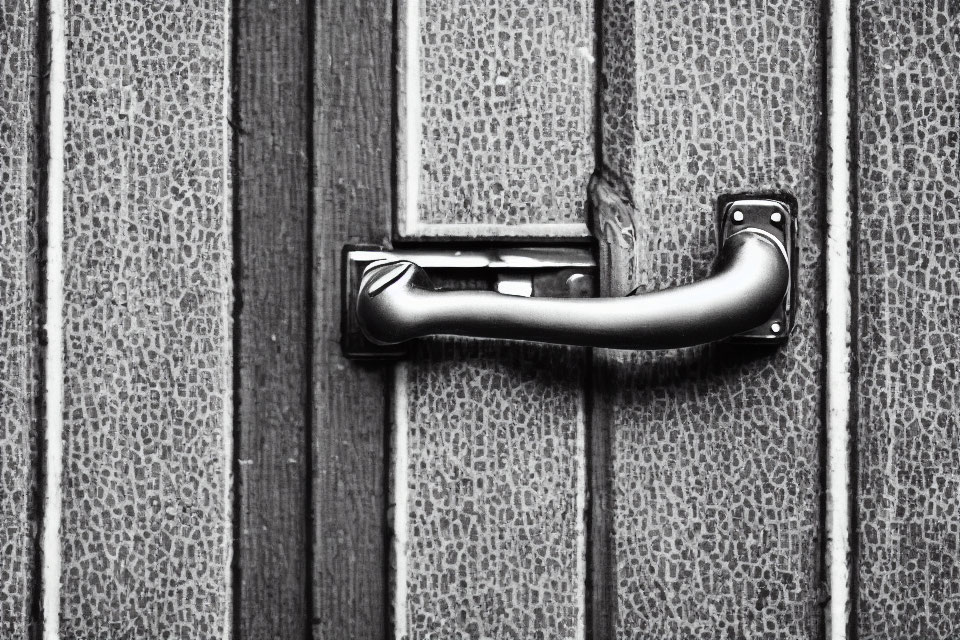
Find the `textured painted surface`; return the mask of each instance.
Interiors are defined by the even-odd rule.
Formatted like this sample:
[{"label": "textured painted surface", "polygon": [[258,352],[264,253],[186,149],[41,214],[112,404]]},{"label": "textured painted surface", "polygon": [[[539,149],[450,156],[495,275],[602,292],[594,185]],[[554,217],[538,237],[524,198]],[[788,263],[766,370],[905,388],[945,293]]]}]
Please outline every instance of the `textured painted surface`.
[{"label": "textured painted surface", "polygon": [[583,439],[583,363],[576,351],[555,347],[498,342],[439,339],[419,344],[401,387],[406,396],[398,400],[398,424],[395,485],[398,549],[396,637],[417,638],[579,638],[583,623],[583,505],[585,485]]},{"label": "textured painted surface", "polygon": [[960,424],[960,287],[960,165],[958,153],[960,85],[960,2],[941,0],[907,4],[885,0],[858,4],[856,145],[860,161],[855,173],[859,202],[855,275],[856,366],[855,399],[858,445],[856,523],[856,622],[860,639],[901,638],[943,639],[960,637]]},{"label": "textured painted surface", "polygon": [[443,0],[407,0],[400,3],[400,151],[399,230],[401,235],[471,235],[470,231],[451,229],[446,225],[486,225],[483,235],[568,235],[585,233],[585,186],[594,165],[594,4],[592,0],[470,0],[462,3]]},{"label": "textured painted surface", "polygon": [[238,111],[235,228],[239,231],[236,249],[240,298],[237,325],[238,390],[237,485],[239,496],[236,601],[236,639],[303,638],[309,622],[308,576],[310,572],[307,488],[308,482],[309,367],[310,265],[310,85],[309,42],[311,31],[308,3],[274,3],[257,0],[236,1],[234,94]]},{"label": "textured painted surface", "polygon": [[226,14],[223,2],[194,0],[184,3],[66,3],[66,98],[64,228],[64,383],[61,638],[223,637],[229,608],[228,569],[230,560],[229,453],[231,268],[224,96]]},{"label": "textured painted surface", "polygon": [[387,635],[385,480],[387,469],[385,446],[389,365],[364,365],[344,359],[340,350],[340,255],[344,242],[385,243],[390,234],[392,194],[393,105],[390,99],[392,88],[393,0],[324,0],[315,4],[314,95],[315,220],[314,229],[314,319],[313,524],[313,636],[319,640],[383,640]]},{"label": "textured painted surface", "polygon": [[37,410],[38,334],[37,279],[38,245],[36,232],[37,212],[37,126],[38,122],[37,3],[32,0],[8,0],[0,4],[0,39],[3,49],[0,71],[3,81],[0,91],[0,240],[0,379],[4,383],[0,398],[0,637],[14,639],[29,638],[34,590],[35,541],[38,523],[35,501],[38,418]]},{"label": "textured painted surface", "polygon": [[611,293],[675,285],[706,276],[715,253],[715,199],[723,193],[780,189],[796,195],[800,208],[801,265],[798,327],[787,346],[773,352],[717,345],[680,351],[643,354],[598,353],[595,367],[594,434],[606,440],[593,448],[610,456],[594,463],[609,466],[593,480],[600,510],[593,512],[599,547],[595,551],[595,636],[607,638],[815,638],[821,633],[821,492],[823,419],[821,405],[821,223],[819,138],[822,111],[821,6],[816,0],[792,3],[714,1],[682,4],[647,1],[605,4],[603,11],[602,156],[609,185],[595,184],[597,233],[609,260]]}]

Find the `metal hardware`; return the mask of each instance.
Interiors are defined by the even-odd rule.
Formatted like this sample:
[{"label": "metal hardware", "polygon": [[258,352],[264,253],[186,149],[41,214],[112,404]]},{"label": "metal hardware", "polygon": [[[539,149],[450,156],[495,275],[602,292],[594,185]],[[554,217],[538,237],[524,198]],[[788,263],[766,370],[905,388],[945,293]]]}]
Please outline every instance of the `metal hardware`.
[{"label": "metal hardware", "polygon": [[357,314],[357,303],[363,273],[374,265],[400,262],[413,263],[435,275],[454,282],[470,279],[475,284],[479,281],[502,296],[566,298],[588,298],[594,295],[596,263],[589,249],[582,247],[557,247],[497,248],[482,250],[450,250],[428,249],[386,250],[376,245],[347,245],[343,250],[342,346],[345,356],[355,359],[392,359],[404,356],[408,348],[402,344],[378,344],[368,339],[363,333]]},{"label": "metal hardware", "polygon": [[[656,349],[686,347],[728,338],[742,342],[774,344],[786,341],[792,327],[796,264],[794,203],[771,198],[729,198],[719,201],[718,255],[712,275],[696,283],[622,298],[582,299],[592,288],[583,286],[595,268],[588,252],[575,249],[534,249],[462,252],[412,251],[390,252],[368,248],[345,251],[344,349],[352,357],[380,357],[401,355],[394,345],[426,335],[444,334],[629,349]],[[463,290],[437,290],[426,271],[435,272],[475,269],[497,273],[495,291]],[[550,271],[549,287],[537,287],[537,273]],[[356,342],[357,335],[363,335],[364,344]]]},{"label": "metal hardware", "polygon": [[[782,251],[788,267],[788,287],[780,302],[765,321],[757,324],[754,328],[739,332],[731,338],[734,342],[766,344],[786,342],[793,326],[797,265],[796,235],[797,225],[795,201],[782,196],[778,198],[768,197],[734,197],[720,198],[718,205],[719,213],[719,225],[718,234],[720,247],[737,234],[748,231],[760,234],[773,240]],[[736,225],[727,222],[732,217]]]}]

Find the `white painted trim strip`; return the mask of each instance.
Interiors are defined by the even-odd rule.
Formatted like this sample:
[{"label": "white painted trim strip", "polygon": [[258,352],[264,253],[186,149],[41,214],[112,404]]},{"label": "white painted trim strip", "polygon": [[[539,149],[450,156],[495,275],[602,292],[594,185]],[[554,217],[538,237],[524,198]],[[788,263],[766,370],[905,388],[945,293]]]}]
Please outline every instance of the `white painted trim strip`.
[{"label": "white painted trim strip", "polygon": [[41,591],[43,617],[42,634],[44,640],[59,639],[61,560],[60,534],[62,498],[63,365],[63,261],[64,195],[63,191],[64,171],[65,74],[66,54],[64,0],[49,0],[50,65],[48,79],[48,137],[49,157],[47,171],[47,208],[46,283],[45,310],[47,343],[45,357],[45,424],[43,492],[44,497],[41,542]]},{"label": "white painted trim strip", "polygon": [[531,223],[519,225],[488,223],[419,223],[408,219],[407,227],[404,233],[405,237],[443,237],[447,238],[464,237],[506,237],[515,238],[532,237],[555,238],[592,238],[589,228],[585,223]]},{"label": "white painted trim strip", "polygon": [[[224,443],[223,459],[225,519],[223,544],[224,552],[223,560],[225,584],[223,640],[231,640],[233,627],[233,577],[234,529],[233,497],[235,488],[233,473],[234,439],[233,411],[234,407],[233,350],[233,332],[238,330],[234,323],[233,315],[234,303],[232,295],[225,295],[221,312],[221,316],[225,333],[223,337],[224,391],[223,433]],[[232,238],[232,186],[234,168],[230,164],[232,156],[232,130],[230,123],[233,101],[231,89],[232,56],[231,45],[232,4],[230,0],[225,0],[223,21],[223,112],[221,118],[223,165],[223,237],[227,245],[227,256],[231,253],[230,243]],[[223,283],[225,292],[233,292],[232,265],[228,264],[225,268]]]},{"label": "white painted trim strip", "polygon": [[405,43],[404,76],[405,80],[403,110],[405,122],[403,133],[406,139],[402,147],[402,153],[406,156],[400,160],[406,166],[404,175],[405,205],[405,234],[412,234],[419,230],[419,173],[421,165],[421,111],[419,41],[419,0],[407,0],[405,17],[406,35]]},{"label": "white painted trim strip", "polygon": [[408,637],[408,565],[407,561],[408,541],[408,525],[407,521],[409,492],[408,467],[408,393],[407,388],[408,372],[405,363],[398,363],[393,372],[393,426],[391,465],[392,519],[393,546],[392,551],[394,565],[392,574],[394,638],[402,640]]},{"label": "white painted trim strip", "polygon": [[828,153],[826,267],[827,272],[826,311],[827,341],[826,348],[827,458],[827,522],[830,604],[827,612],[828,636],[831,640],[846,640],[851,598],[850,536],[851,506],[849,502],[850,479],[849,450],[849,433],[851,389],[850,369],[851,285],[850,242],[851,236],[850,161],[850,94],[852,29],[849,0],[833,0],[830,7],[828,106],[829,110]]}]

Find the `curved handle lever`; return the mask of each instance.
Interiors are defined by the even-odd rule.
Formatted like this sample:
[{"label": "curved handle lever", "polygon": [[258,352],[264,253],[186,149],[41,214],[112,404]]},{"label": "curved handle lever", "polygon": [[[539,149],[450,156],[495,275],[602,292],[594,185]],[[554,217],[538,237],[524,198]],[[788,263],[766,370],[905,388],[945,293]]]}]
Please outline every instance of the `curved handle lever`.
[{"label": "curved handle lever", "polygon": [[[485,291],[437,291],[422,268],[408,261],[374,263],[363,272],[356,308],[359,323],[366,337],[378,344],[393,344],[428,335],[441,334],[534,341],[607,348],[650,349],[685,347],[718,340],[751,330],[769,320],[787,299],[791,283],[791,259],[781,240],[765,230],[749,228],[732,229],[723,242],[713,273],[704,280],[679,287],[620,298],[584,299],[526,298]],[[776,326],[771,331],[786,333],[787,326]],[[743,213],[737,210],[735,221],[743,222]]]}]

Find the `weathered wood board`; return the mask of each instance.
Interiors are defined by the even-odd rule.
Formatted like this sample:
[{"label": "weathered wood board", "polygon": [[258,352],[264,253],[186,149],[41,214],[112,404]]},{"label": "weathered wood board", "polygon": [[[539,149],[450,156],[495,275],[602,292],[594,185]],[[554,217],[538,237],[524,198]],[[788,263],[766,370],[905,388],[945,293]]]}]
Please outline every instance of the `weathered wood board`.
[{"label": "weathered wood board", "polygon": [[663,3],[643,0],[602,6],[601,179],[594,184],[594,227],[601,241],[609,295],[681,284],[705,277],[715,254],[715,201],[720,194],[785,191],[798,198],[801,246],[798,326],[788,345],[774,352],[717,345],[672,352],[633,353],[597,352],[594,368],[594,481],[593,633],[595,638],[763,637],[816,638],[822,633],[821,543],[824,416],[822,407],[823,215],[820,180],[823,97],[823,14],[819,0],[788,3],[746,2]]},{"label": "weathered wood board", "polygon": [[40,308],[38,294],[39,249],[38,244],[38,178],[41,161],[38,151],[40,65],[38,61],[39,6],[35,0],[9,0],[0,4],[0,41],[4,52],[0,60],[3,82],[0,88],[0,236],[2,243],[0,258],[0,378],[4,382],[0,407],[0,637],[16,640],[29,638],[35,629],[34,606],[37,597],[36,566],[38,519],[36,486],[39,423],[38,398]]},{"label": "weathered wood board", "polygon": [[855,151],[858,163],[854,174],[858,205],[854,236],[854,372],[857,460],[855,468],[855,625],[859,638],[956,638],[960,633],[960,476],[960,287],[960,116],[960,4],[952,0],[909,3],[881,0],[856,3]]},{"label": "weathered wood board", "polygon": [[236,483],[238,506],[235,556],[235,637],[239,639],[304,638],[311,618],[309,498],[311,399],[311,237],[311,119],[312,76],[310,60],[312,32],[309,3],[274,3],[246,0],[234,3],[235,18],[233,79],[236,121],[235,211],[234,232],[238,297],[235,333],[237,382]]},{"label": "weathered wood board", "polygon": [[[393,579],[392,592],[394,638],[468,637],[581,638],[585,630],[585,499],[585,358],[581,350],[503,342],[440,339],[421,342],[396,374],[392,473]],[[587,0],[450,3],[429,0],[399,4],[398,239],[429,236],[447,240],[586,235],[586,185],[594,163],[594,4]]]},{"label": "weathered wood board", "polygon": [[64,148],[63,437],[60,610],[60,638],[225,637],[229,630],[231,527],[231,269],[227,63],[228,16],[223,1],[193,0],[177,4],[66,2],[65,24],[66,71]]},{"label": "weathered wood board", "polygon": [[392,101],[393,2],[385,0],[340,1],[324,0],[315,5],[313,148],[315,185],[314,263],[313,452],[313,630],[315,639],[383,640],[387,635],[386,588],[387,562],[386,509],[387,438],[386,409],[389,387],[389,366],[360,364],[346,360],[340,352],[340,253],[345,242],[385,244],[390,236],[392,189],[393,110]]},{"label": "weathered wood board", "polygon": [[584,187],[594,166],[595,94],[594,69],[595,21],[593,0],[470,0],[456,3],[443,0],[404,0],[399,2],[398,48],[399,62],[397,231],[398,237],[479,238],[502,237],[586,237]]}]

